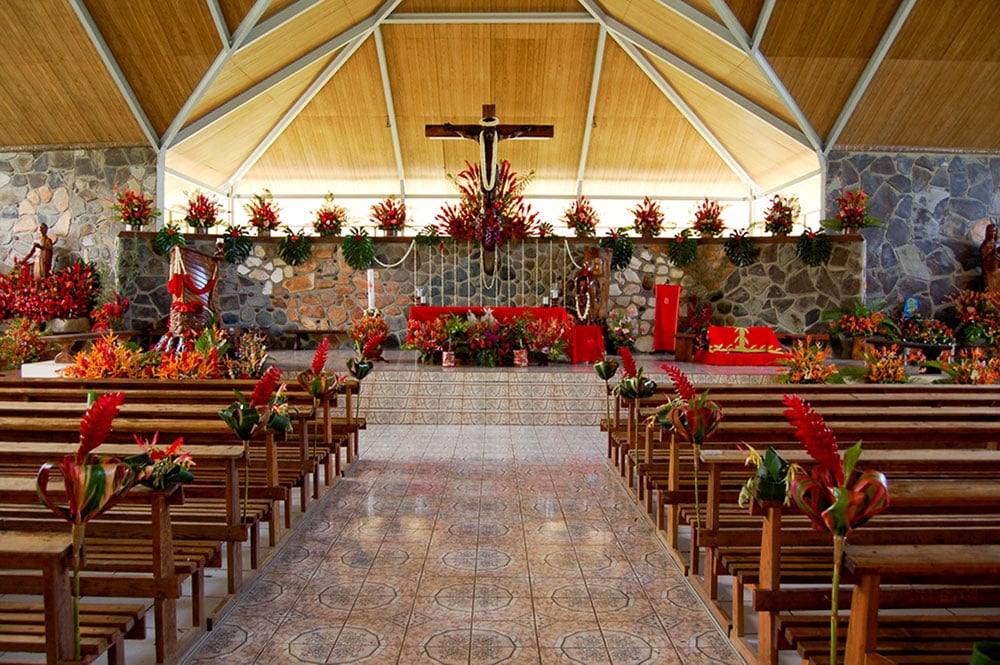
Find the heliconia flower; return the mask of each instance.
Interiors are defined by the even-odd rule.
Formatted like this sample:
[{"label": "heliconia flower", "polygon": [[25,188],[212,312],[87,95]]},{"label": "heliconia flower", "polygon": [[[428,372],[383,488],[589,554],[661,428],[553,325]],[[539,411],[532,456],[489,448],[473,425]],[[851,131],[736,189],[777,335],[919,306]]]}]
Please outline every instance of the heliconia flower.
[{"label": "heliconia flower", "polygon": [[276,366],[272,364],[258,381],[254,388],[248,404],[252,407],[267,405],[271,399],[279,384],[281,379],[281,370]]},{"label": "heliconia flower", "polygon": [[785,394],[783,404],[788,407],[783,414],[796,429],[795,436],[803,445],[806,450],[818,463],[832,474],[836,485],[844,485],[844,471],[836,439],[822,417],[807,403],[797,396]]},{"label": "heliconia flower", "polygon": [[124,402],[124,393],[106,393],[98,397],[83,415],[80,425],[80,444],[76,456],[76,463],[81,465],[85,463],[87,455],[106,440],[112,429],[112,422],[119,412],[119,408]]},{"label": "heliconia flower", "polygon": [[628,378],[636,376],[637,372],[636,364],[631,350],[627,347],[621,347],[619,350],[619,354],[622,359],[622,369],[624,377]]},{"label": "heliconia flower", "polygon": [[322,373],[326,363],[329,346],[329,339],[324,337],[317,347],[313,358],[311,368],[314,375],[318,375]]},{"label": "heliconia flower", "polygon": [[661,369],[670,376],[678,395],[683,401],[689,401],[696,396],[696,392],[692,384],[684,372],[674,365],[662,364]]}]

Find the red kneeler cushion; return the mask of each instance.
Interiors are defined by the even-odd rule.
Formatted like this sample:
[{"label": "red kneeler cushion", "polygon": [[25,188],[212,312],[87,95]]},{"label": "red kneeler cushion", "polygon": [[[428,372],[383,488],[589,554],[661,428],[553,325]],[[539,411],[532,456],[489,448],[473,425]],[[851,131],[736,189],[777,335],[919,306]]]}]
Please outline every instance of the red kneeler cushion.
[{"label": "red kneeler cushion", "polygon": [[696,360],[707,364],[724,365],[758,366],[773,364],[776,360],[787,357],[787,353],[783,350],[771,328],[764,326],[746,327],[710,326],[707,333],[708,349],[700,354]]}]

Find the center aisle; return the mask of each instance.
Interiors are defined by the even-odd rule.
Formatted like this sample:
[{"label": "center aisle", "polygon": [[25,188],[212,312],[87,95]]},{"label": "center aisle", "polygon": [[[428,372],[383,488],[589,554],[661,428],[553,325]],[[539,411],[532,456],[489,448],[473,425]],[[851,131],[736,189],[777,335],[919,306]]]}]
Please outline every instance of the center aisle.
[{"label": "center aisle", "polygon": [[185,661],[192,663],[373,663],[511,664],[742,663],[701,606],[643,517],[605,464],[603,436],[594,427],[466,426],[370,426],[362,438],[361,459],[310,513],[243,597]]}]

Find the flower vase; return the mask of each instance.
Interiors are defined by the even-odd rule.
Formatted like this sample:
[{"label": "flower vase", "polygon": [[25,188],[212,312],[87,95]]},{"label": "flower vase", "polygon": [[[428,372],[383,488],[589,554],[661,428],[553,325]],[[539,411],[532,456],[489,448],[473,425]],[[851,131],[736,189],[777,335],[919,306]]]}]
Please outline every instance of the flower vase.
[{"label": "flower vase", "polygon": [[442,351],[442,368],[455,368],[455,353],[452,351]]},{"label": "flower vase", "polygon": [[528,353],[527,349],[515,349],[513,352],[513,363],[514,367],[518,367],[523,368],[528,366]]},{"label": "flower vase", "polygon": [[91,324],[89,319],[85,317],[79,317],[70,319],[55,318],[46,322],[46,330],[54,334],[71,333],[78,333],[89,332],[91,329]]},{"label": "flower vase", "polygon": [[256,227],[256,233],[258,237],[270,237],[271,233],[271,229],[266,227]]},{"label": "flower vase", "polygon": [[864,360],[865,349],[867,339],[863,336],[859,335],[850,338],[850,358],[853,360]]},{"label": "flower vase", "polygon": [[398,237],[400,234],[400,230],[396,228],[389,228],[384,230],[385,237]]}]

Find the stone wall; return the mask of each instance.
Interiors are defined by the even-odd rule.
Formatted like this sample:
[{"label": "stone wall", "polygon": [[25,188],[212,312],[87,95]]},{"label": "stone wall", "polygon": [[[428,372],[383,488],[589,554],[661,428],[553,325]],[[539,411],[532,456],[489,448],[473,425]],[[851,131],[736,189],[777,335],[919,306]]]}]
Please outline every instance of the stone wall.
[{"label": "stone wall", "polygon": [[[670,265],[666,252],[668,240],[636,241],[634,259],[626,269],[612,273],[609,308],[636,307],[645,333],[636,346],[643,351],[651,349],[655,302],[653,286],[658,283],[681,283],[685,295],[696,294],[715,308],[714,323],[726,325],[768,325],[795,333],[821,327],[820,312],[844,306],[863,294],[864,244],[859,237],[837,237],[830,265],[812,269],[798,260],[793,240],[755,239],[762,252],[757,264],[737,269],[723,256],[722,241],[700,241],[697,260],[684,271]],[[376,306],[384,312],[397,346],[405,337],[408,310],[416,288],[423,288],[431,305],[539,306],[555,284],[562,295],[568,292],[587,241],[542,240],[515,244],[484,254],[479,246],[451,241],[435,247],[421,247],[406,239],[377,239]],[[313,258],[297,268],[289,266],[276,256],[277,239],[256,239],[253,253],[244,264],[224,266],[220,288],[221,319],[225,326],[269,328],[273,332],[288,328],[347,328],[366,306],[367,272],[354,270],[342,261],[337,240],[315,240]],[[152,321],[167,316],[170,299],[166,291],[167,261],[149,251],[150,233],[124,237],[122,256],[134,256],[136,293],[131,294],[136,321]],[[190,243],[196,249],[211,253],[215,241],[210,236]],[[122,275],[134,272],[120,266]]]},{"label": "stone wall", "polygon": [[149,148],[109,148],[0,153],[0,270],[6,271],[16,259],[27,254],[33,245],[39,223],[46,223],[55,242],[53,267],[59,269],[80,258],[108,268],[101,276],[109,286],[115,284],[114,267],[118,250],[118,235],[123,226],[108,212],[114,188],[139,190],[152,194],[155,190],[155,153]]},{"label": "stone wall", "polygon": [[871,196],[869,214],[884,223],[884,228],[869,228],[862,231],[867,243],[866,297],[870,300],[885,298],[892,307],[913,295],[919,298],[921,313],[940,315],[945,308],[942,302],[949,294],[964,288],[982,288],[979,249],[987,224],[1000,222],[1000,156],[859,152],[832,152],[829,161],[826,198],[831,218],[837,209],[836,199],[846,189],[862,188]]}]

